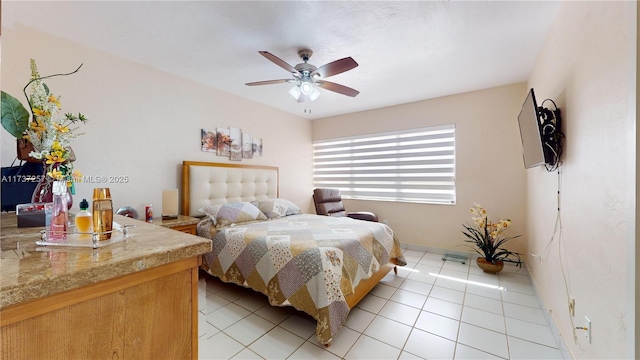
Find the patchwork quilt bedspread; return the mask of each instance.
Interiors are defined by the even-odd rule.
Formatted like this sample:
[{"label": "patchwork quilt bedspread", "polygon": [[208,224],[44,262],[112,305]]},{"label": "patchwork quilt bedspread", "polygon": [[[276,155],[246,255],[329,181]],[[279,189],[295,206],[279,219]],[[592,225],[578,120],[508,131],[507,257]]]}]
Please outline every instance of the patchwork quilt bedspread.
[{"label": "patchwork quilt bedspread", "polygon": [[314,317],[317,321],[316,334],[321,343],[328,344],[342,327],[350,310],[344,298],[352,293],[360,281],[369,277],[392,258],[398,259],[398,265],[405,265],[399,242],[389,227],[384,224],[351,219],[304,214],[283,217],[267,221],[261,221],[216,228],[207,217],[198,224],[198,234],[213,240],[213,250],[204,256],[204,267],[208,272],[224,281],[248,287],[265,294],[273,306],[291,306]]}]

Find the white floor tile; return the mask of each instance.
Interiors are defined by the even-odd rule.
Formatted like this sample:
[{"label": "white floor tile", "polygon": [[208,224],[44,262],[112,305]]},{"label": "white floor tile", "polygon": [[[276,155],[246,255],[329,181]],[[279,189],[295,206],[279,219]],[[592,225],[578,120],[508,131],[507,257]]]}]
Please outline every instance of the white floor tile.
[{"label": "white floor tile", "polygon": [[198,294],[198,311],[203,313],[207,313],[205,312],[206,308],[206,297],[207,295],[206,288],[203,288],[202,292],[199,287]]},{"label": "white floor tile", "polygon": [[506,317],[506,328],[508,336],[514,337],[552,347],[557,347],[556,342],[550,329],[548,326],[540,325],[517,319]]},{"label": "white floor tile", "polygon": [[287,306],[282,307],[272,306],[265,306],[254,312],[255,314],[275,324],[279,324],[286,319],[297,312],[294,308]]},{"label": "white floor tile", "polygon": [[204,307],[204,310],[199,310],[206,314],[208,314],[230,303],[230,301],[219,296],[215,294],[213,294],[206,296],[203,305],[198,307]]},{"label": "white floor tile", "polygon": [[399,360],[422,360],[423,358],[405,351],[402,351],[398,359]]},{"label": "white floor tile", "polygon": [[264,358],[247,348],[246,348],[240,352],[233,357],[232,360],[263,360]]},{"label": "white floor tile", "polygon": [[398,289],[393,295],[390,299],[391,301],[399,303],[420,309],[424,306],[427,296],[401,289]]},{"label": "white floor tile", "polygon": [[547,321],[544,314],[543,310],[515,304],[511,303],[503,302],[503,307],[505,316],[518,319],[527,321],[542,325],[547,325]]},{"label": "white floor tile", "polygon": [[357,332],[362,333],[366,329],[376,316],[376,315],[372,313],[357,307],[355,307],[350,311],[345,323],[345,327],[346,326]]},{"label": "white floor tile", "polygon": [[[343,327],[334,338],[328,348],[325,347],[325,349],[336,355],[341,358],[344,358],[347,353],[355,343],[361,335],[361,333],[356,332],[353,330],[346,327]],[[317,339],[312,339],[308,340],[320,346],[324,346],[317,341]]]},{"label": "white floor tile", "polygon": [[421,259],[422,258],[417,256],[413,256],[407,255],[405,252],[404,256],[407,263],[417,264]]},{"label": "white floor tile", "polygon": [[515,292],[509,291],[501,292],[503,302],[507,302],[525,306],[536,308],[541,308],[541,307],[536,296]]},{"label": "white floor tile", "polygon": [[408,276],[409,272],[405,267],[398,267],[398,273],[397,275],[392,272],[394,271],[392,271],[386,275],[383,279],[381,279],[380,283],[389,286],[397,288],[402,284],[407,276]]},{"label": "white floor tile", "polygon": [[464,272],[452,269],[442,269],[438,275],[441,277],[445,277],[458,280],[462,282],[464,282],[468,281],[468,272]]},{"label": "white floor tile", "polygon": [[462,344],[457,344],[456,349],[455,356],[455,360],[482,360],[501,359],[501,358],[479,350],[470,347]]},{"label": "white floor tile", "polygon": [[463,273],[468,274],[469,270],[469,265],[468,263],[464,264],[460,263],[461,262],[449,261],[444,261],[441,272],[449,270]]},{"label": "white floor tile", "polygon": [[459,304],[463,304],[464,300],[465,293],[460,291],[453,290],[437,286],[434,286],[431,291],[429,295],[431,297],[440,299]]},{"label": "white floor tile", "polygon": [[200,338],[198,345],[198,358],[207,360],[212,359],[230,359],[245,348],[242,344],[225,334],[221,332],[212,337],[203,341]]},{"label": "white floor tile", "polygon": [[460,343],[503,358],[508,358],[509,354],[506,335],[489,330],[465,323],[461,323],[458,339],[458,343]]},{"label": "white floor tile", "polygon": [[537,344],[520,339],[508,337],[510,352],[510,359],[514,360],[537,359],[563,359],[560,350],[542,345]]},{"label": "white floor tile", "polygon": [[418,263],[418,264],[431,266],[435,267],[442,268],[445,262],[440,258],[442,257],[437,258],[429,257],[423,257]]},{"label": "white floor tile", "polygon": [[426,265],[422,265],[418,264],[414,269],[415,271],[411,272],[407,278],[407,279],[424,283],[429,284],[433,284],[436,280],[436,276],[433,275],[438,273],[440,269],[436,267]]},{"label": "white floor tile", "polygon": [[500,279],[499,277],[494,275],[495,274],[489,274],[484,273],[480,274],[469,274],[468,279],[470,281],[482,284],[494,286],[500,286]]},{"label": "white floor tile", "polygon": [[316,328],[316,322],[313,318],[302,313],[298,313],[291,316],[279,324],[279,326],[305,339],[308,339],[315,334]]},{"label": "white floor tile", "polygon": [[378,314],[379,315],[410,326],[413,326],[417,318],[420,313],[420,309],[391,301],[384,306]]},{"label": "white floor tile", "polygon": [[412,327],[400,323],[381,316],[377,316],[365,331],[364,334],[370,337],[400,349],[403,347],[408,337]]},{"label": "white floor tile", "polygon": [[368,295],[361,300],[357,305],[357,307],[370,312],[376,314],[381,310],[388,300],[378,297],[374,295]]},{"label": "white floor tile", "polygon": [[285,359],[301,346],[306,340],[286,330],[279,327],[275,327],[267,333],[262,336],[250,345],[248,348],[265,359]]},{"label": "white floor tile", "polygon": [[466,294],[472,294],[496,300],[501,300],[501,295],[504,291],[503,290],[485,287],[472,284],[468,284],[466,291]]},{"label": "white floor tile", "polygon": [[516,283],[508,283],[500,285],[503,286],[506,291],[509,291],[518,292],[530,295],[535,295],[532,285],[528,285]]},{"label": "white floor tile", "polygon": [[216,310],[212,312],[207,315],[206,320],[208,322],[217,328],[223,330],[240,320],[251,314],[249,311],[233,303],[229,303],[223,307]]},{"label": "white floor tile", "polygon": [[428,295],[433,285],[422,282],[409,279],[407,279],[401,284],[399,288],[402,289],[424,295]]},{"label": "white floor tile", "polygon": [[455,320],[459,320],[461,316],[462,310],[462,305],[458,304],[435,298],[429,297],[424,305],[423,310],[443,316],[451,318]]},{"label": "white floor tile", "polygon": [[474,308],[469,307],[465,306],[462,313],[462,322],[468,323],[474,325],[505,334],[506,334],[505,321],[504,316]]},{"label": "white floor tile", "polygon": [[312,360],[316,359],[321,360],[340,360],[340,358],[327,350],[323,348],[313,344],[307,341],[294,352],[291,356],[286,359],[291,360]]},{"label": "white floor tile", "polygon": [[526,265],[523,263],[520,267],[514,264],[508,262],[503,265],[505,265],[501,274],[508,273],[522,274],[523,275],[528,276],[528,271],[527,273]]},{"label": "white floor tile", "polygon": [[389,299],[397,289],[398,288],[390,286],[383,284],[378,284],[369,292],[374,295],[385,299]]},{"label": "white floor tile", "polygon": [[492,299],[477,295],[471,294],[466,294],[465,297],[464,305],[476,308],[482,310],[487,311],[501,315],[503,315],[502,301],[498,300]]},{"label": "white floor tile", "polygon": [[[319,343],[315,334],[316,320],[290,307],[272,307],[263,295],[233,284],[227,284],[211,277],[203,277],[199,280],[198,297],[199,303],[198,322],[199,359],[440,359],[561,359],[562,355],[536,296],[526,269],[518,270],[508,263],[499,275],[483,273],[472,261],[467,265],[441,260],[442,255],[411,250],[408,256],[415,264],[417,272],[405,267],[399,267],[399,275],[389,274],[350,312],[344,326],[327,347]],[[429,275],[429,272],[466,280],[461,282]],[[504,291],[486,286],[503,286],[508,290]]]},{"label": "white floor tile", "polygon": [[254,314],[252,314],[243,319],[223,331],[237,341],[247,346],[276,326],[274,324]]},{"label": "white floor tile", "polygon": [[206,317],[203,313],[198,313],[198,337],[201,338],[201,337],[205,339],[210,337],[218,333],[220,330],[213,326],[213,325],[206,321]]},{"label": "white floor tile", "polygon": [[434,284],[435,286],[444,287],[452,290],[461,291],[465,291],[467,284],[464,282],[462,282],[447,278],[438,278]]},{"label": "white floor tile", "polygon": [[460,323],[459,321],[446,317],[425,311],[422,311],[414,327],[456,342]]},{"label": "white floor tile", "polygon": [[404,348],[404,351],[425,359],[453,359],[456,344],[455,342],[427,332],[414,328],[410,335]]},{"label": "white floor tile", "polygon": [[209,275],[205,275],[204,276],[206,283],[206,288],[207,294],[216,294],[221,291],[222,291],[227,287],[232,286],[231,284],[227,284],[222,282],[222,281]]},{"label": "white floor tile", "polygon": [[361,359],[365,360],[384,359],[396,359],[400,353],[400,349],[394,347],[375,339],[369,337],[363,334],[356,342],[346,356],[347,359]]},{"label": "white floor tile", "polygon": [[502,275],[500,279],[500,285],[508,291],[513,291],[527,294],[531,295],[535,295],[532,285],[528,276],[507,273]]}]

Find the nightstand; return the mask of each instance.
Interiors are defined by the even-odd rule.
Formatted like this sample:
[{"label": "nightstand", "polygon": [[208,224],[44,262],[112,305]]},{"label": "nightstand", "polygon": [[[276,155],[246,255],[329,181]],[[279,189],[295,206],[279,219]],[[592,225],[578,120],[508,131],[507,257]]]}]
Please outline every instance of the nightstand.
[{"label": "nightstand", "polygon": [[200,219],[192,217],[182,215],[178,215],[177,219],[154,219],[152,223],[158,225],[179,231],[195,235],[197,235],[196,227]]}]

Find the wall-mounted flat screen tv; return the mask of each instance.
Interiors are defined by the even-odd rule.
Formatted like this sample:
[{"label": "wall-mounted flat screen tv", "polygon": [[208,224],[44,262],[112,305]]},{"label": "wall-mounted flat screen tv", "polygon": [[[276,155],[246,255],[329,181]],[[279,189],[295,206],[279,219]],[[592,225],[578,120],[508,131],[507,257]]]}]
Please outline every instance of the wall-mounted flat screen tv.
[{"label": "wall-mounted flat screen tv", "polygon": [[541,126],[542,123],[538,109],[533,88],[529,92],[525,100],[519,115],[518,120],[520,130],[523,152],[524,164],[525,168],[530,168],[548,163],[552,159],[546,159],[545,154]]}]

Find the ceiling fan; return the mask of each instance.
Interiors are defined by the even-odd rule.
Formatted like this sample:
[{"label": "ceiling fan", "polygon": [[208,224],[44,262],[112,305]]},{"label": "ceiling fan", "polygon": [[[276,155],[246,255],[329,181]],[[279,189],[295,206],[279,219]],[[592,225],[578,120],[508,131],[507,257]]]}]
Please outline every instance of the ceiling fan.
[{"label": "ceiling fan", "polygon": [[296,85],[288,92],[300,103],[308,100],[312,101],[318,98],[320,94],[317,87],[352,97],[358,96],[359,91],[339,84],[323,80],[322,79],[348,71],[358,66],[357,62],[350,57],[337,60],[326,64],[318,68],[308,62],[313,53],[310,49],[304,49],[297,52],[303,62],[294,67],[272,54],[266,51],[259,51],[260,54],[277,65],[288,71],[293,75],[293,79],[280,79],[246,83],[249,86],[265,85],[281,83],[291,83]]}]

